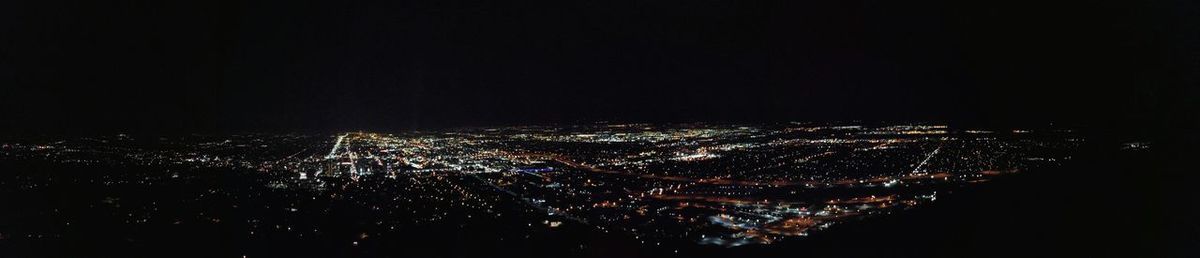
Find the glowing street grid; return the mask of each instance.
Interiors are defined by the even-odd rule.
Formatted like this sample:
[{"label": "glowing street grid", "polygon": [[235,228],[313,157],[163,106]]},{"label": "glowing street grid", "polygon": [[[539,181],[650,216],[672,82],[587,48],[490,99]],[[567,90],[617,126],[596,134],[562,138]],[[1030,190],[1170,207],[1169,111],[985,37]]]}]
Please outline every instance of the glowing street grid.
[{"label": "glowing street grid", "polygon": [[[967,130],[938,125],[834,125],[793,123],[772,125],[646,124],[613,124],[485,128],[393,134],[358,132],[326,136],[275,135],[197,136],[158,139],[154,148],[124,144],[129,135],[57,141],[53,143],[16,143],[3,145],[8,157],[42,158],[71,163],[110,163],[191,168],[232,168],[253,170],[273,178],[263,182],[267,189],[292,193],[299,200],[306,194],[332,196],[360,195],[357,200],[370,207],[394,207],[381,216],[401,217],[414,223],[478,216],[500,216],[501,211],[519,210],[532,226],[557,227],[570,224],[626,235],[643,242],[668,240],[727,246],[773,243],[791,237],[801,236],[867,216],[889,214],[937,200],[940,194],[1007,174],[1055,165],[1067,159],[1080,142],[1070,130]],[[519,209],[500,205],[520,205]]]}]

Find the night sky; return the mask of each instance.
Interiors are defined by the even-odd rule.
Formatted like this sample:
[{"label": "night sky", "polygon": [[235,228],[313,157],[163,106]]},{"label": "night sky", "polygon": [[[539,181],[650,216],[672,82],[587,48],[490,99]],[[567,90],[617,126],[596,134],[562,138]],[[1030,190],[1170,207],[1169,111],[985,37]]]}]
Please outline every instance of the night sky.
[{"label": "night sky", "polygon": [[623,1],[51,1],[4,1],[0,6],[0,130],[10,133],[179,132],[273,132],[353,130],[397,131],[437,127],[613,121],[634,122],[732,122],[862,120],[926,120],[968,124],[1036,124],[1054,122],[1100,127],[1144,123],[1173,127],[1196,122],[1196,97],[1200,59],[1200,8],[1190,1]]}]

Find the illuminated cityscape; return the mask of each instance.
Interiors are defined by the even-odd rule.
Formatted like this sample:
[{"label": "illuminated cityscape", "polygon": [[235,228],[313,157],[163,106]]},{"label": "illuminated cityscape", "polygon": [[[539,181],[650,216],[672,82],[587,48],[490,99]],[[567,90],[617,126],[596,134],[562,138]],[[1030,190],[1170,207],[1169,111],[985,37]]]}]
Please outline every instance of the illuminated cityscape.
[{"label": "illuminated cityscape", "polygon": [[480,1],[424,0],[283,1],[183,0],[155,1],[13,0],[0,3],[0,258],[177,257],[223,258],[304,257],[522,258],[1087,257],[1200,257],[1200,172],[1200,1],[898,1],[726,0]]},{"label": "illuminated cityscape", "polygon": [[[982,130],[953,128],[943,125],[872,125],[791,123],[746,125],[692,124],[604,124],[479,128],[400,133],[351,132],[332,135],[249,135],[215,136],[197,135],[141,139],[127,134],[4,144],[0,157],[7,161],[48,161],[58,165],[88,168],[64,178],[25,172],[0,182],[7,195],[61,187],[108,188],[106,195],[86,196],[88,206],[73,209],[99,209],[130,227],[229,225],[239,232],[226,232],[233,238],[319,237],[324,234],[354,234],[353,240],[340,243],[351,247],[365,245],[381,235],[406,234],[411,228],[428,227],[449,231],[460,221],[494,220],[526,225],[506,232],[570,228],[618,237],[667,250],[699,245],[728,248],[745,245],[768,245],[796,240],[869,217],[884,216],[923,206],[957,190],[1011,174],[1054,167],[1072,158],[1072,153],[1084,140],[1069,130]],[[5,238],[53,238],[63,233],[64,225],[3,233]],[[317,219],[344,210],[361,211],[352,222],[323,221]],[[135,194],[153,187],[178,189],[168,198]],[[82,220],[61,214],[54,207],[52,224]],[[88,174],[96,168],[117,168],[128,172]],[[198,209],[196,205],[224,207],[220,209]],[[351,223],[357,232],[345,232]]]}]

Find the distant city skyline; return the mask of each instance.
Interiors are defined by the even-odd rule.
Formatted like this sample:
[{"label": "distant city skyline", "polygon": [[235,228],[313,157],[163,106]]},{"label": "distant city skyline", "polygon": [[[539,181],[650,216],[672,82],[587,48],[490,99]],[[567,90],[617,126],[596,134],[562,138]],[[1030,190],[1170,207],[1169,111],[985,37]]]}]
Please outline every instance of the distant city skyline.
[{"label": "distant city skyline", "polygon": [[[223,136],[214,135],[140,139],[135,134],[4,144],[0,157],[13,161],[39,160],[62,164],[84,164],[95,167],[128,167],[174,171],[141,177],[105,176],[102,185],[172,185],[190,189],[204,170],[225,170],[253,183],[249,189],[217,190],[239,192],[229,205],[240,207],[264,191],[284,194],[261,205],[278,208],[302,221],[324,209],[316,200],[355,196],[345,204],[371,208],[373,216],[410,212],[411,218],[383,216],[377,226],[364,228],[362,236],[404,234],[403,225],[492,219],[501,220],[500,208],[511,212],[503,221],[545,228],[571,227],[632,241],[670,253],[700,245],[731,247],[798,241],[799,237],[871,217],[886,216],[922,206],[961,189],[1020,172],[1051,173],[1058,164],[1070,160],[1076,147],[1085,141],[1069,129],[963,129],[934,124],[884,124],[880,125],[800,123],[720,125],[695,123],[687,124],[598,124],[478,128],[393,134],[362,132],[341,133],[333,136],[260,134]],[[173,217],[156,212],[156,202],[133,204],[114,197],[103,202],[118,206],[135,206],[125,224],[135,225],[151,221],[185,223],[212,223],[229,220],[250,222],[238,237],[253,243],[273,229],[261,227],[276,222],[274,232],[297,232],[280,237],[304,239],[306,234],[331,230],[322,226],[271,220],[277,210],[265,210],[237,217],[197,214]],[[364,237],[347,242],[350,248],[373,241]],[[39,182],[14,182],[18,188],[38,188]],[[207,202],[203,193],[194,201]],[[505,237],[478,241],[497,242]],[[40,235],[56,232],[29,231]]]}]

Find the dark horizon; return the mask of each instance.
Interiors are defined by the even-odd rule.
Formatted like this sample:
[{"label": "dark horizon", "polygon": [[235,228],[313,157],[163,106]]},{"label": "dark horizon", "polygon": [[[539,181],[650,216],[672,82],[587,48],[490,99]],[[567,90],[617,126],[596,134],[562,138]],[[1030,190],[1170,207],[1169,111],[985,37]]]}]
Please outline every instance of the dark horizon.
[{"label": "dark horizon", "polygon": [[466,2],[309,3],[213,1],[158,2],[18,1],[6,3],[0,48],[4,93],[0,98],[5,134],[263,132],[369,130],[392,131],[447,127],[611,121],[654,122],[926,121],[995,126],[1059,123],[1100,128],[1194,130],[1197,118],[1176,110],[1196,109],[1198,6],[1188,2],[1111,1],[1085,3],[977,2],[930,1],[926,2],[616,2],[593,4],[554,1],[482,4]]}]

